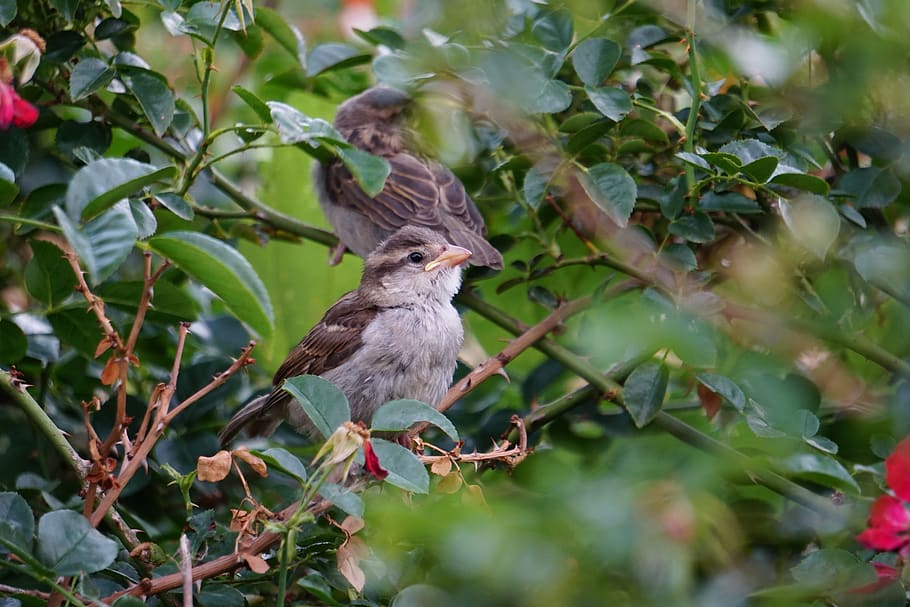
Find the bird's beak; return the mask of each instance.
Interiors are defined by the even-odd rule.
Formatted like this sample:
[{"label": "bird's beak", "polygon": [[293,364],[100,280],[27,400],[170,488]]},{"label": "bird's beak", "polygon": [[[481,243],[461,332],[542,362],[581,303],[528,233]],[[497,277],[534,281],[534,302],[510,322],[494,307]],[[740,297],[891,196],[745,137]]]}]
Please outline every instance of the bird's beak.
[{"label": "bird's beak", "polygon": [[472,255],[471,251],[459,246],[452,245],[448,245],[445,251],[432,261],[425,265],[424,271],[429,272],[441,266],[446,267],[454,267],[460,265]]}]

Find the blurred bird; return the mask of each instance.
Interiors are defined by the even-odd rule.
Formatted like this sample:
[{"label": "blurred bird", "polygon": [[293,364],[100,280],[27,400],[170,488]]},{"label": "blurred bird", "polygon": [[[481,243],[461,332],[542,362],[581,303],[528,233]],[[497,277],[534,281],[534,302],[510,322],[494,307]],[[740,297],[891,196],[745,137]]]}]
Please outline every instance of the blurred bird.
[{"label": "blurred bird", "polygon": [[[502,255],[485,240],[486,229],[482,216],[458,179],[447,167],[435,161],[421,157],[408,149],[402,122],[402,113],[411,103],[411,98],[404,92],[386,87],[374,87],[344,102],[338,109],[334,125],[350,143],[363,150],[385,158],[390,164],[391,172],[382,191],[374,198],[369,197],[360,187],[343,163],[337,158],[325,164],[317,163],[314,168],[314,183],[318,194],[320,205],[343,245],[364,258],[385,238],[404,225],[415,225],[429,228],[441,233],[451,242],[457,242],[473,250],[470,264],[502,269]],[[334,252],[333,262],[337,263],[344,251],[343,247]]]},{"label": "blurred bird", "polygon": [[349,399],[353,421],[369,422],[374,411],[389,399],[413,398],[435,406],[450,384],[463,338],[462,321],[451,302],[461,283],[461,265],[473,254],[469,250],[449,243],[442,235],[425,228],[410,226],[401,229],[379,245],[366,259],[359,288],[341,297],[290,353],[273,378],[273,391],[251,401],[234,415],[219,435],[221,444],[227,444],[243,429],[250,436],[268,436],[285,420],[302,433],[313,436],[314,427],[304,412],[281,387],[285,379],[304,374],[318,375],[334,383]]}]

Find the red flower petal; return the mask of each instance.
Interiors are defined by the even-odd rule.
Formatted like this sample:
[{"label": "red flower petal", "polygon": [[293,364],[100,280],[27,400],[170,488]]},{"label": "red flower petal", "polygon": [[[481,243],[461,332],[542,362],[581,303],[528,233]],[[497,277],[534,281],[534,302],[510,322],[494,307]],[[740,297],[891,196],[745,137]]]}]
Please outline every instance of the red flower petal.
[{"label": "red flower petal", "polygon": [[13,102],[13,107],[12,124],[18,128],[27,128],[31,126],[36,122],[39,115],[39,111],[36,107],[13,92],[14,97]]},{"label": "red flower petal", "polygon": [[869,548],[881,551],[892,551],[904,546],[910,539],[910,535],[897,533],[892,529],[870,527],[858,535],[856,539]]},{"label": "red flower petal", "polygon": [[15,93],[12,87],[0,81],[0,130],[4,130],[8,129],[12,122],[14,113],[14,103]]},{"label": "red flower petal", "polygon": [[388,471],[382,468],[378,458],[373,449],[370,441],[366,440],[363,446],[364,450],[365,466],[366,470],[379,480],[386,479]]},{"label": "red flower petal", "polygon": [[888,495],[882,495],[875,500],[870,510],[869,521],[870,526],[897,531],[906,531],[910,526],[910,513],[902,501]]},{"label": "red flower petal", "polygon": [[878,577],[877,581],[864,586],[852,589],[850,592],[856,594],[872,594],[883,588],[898,578],[900,573],[896,568],[883,563],[874,561],[870,563],[875,570]]},{"label": "red flower petal", "polygon": [[886,476],[887,483],[899,498],[905,501],[910,501],[910,437],[907,437],[896,446],[894,452],[885,460]]}]

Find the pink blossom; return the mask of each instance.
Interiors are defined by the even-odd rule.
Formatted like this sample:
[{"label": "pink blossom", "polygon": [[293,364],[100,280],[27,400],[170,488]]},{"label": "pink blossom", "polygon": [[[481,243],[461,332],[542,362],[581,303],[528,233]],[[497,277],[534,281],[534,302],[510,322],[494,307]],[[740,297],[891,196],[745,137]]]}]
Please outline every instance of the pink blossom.
[{"label": "pink blossom", "polygon": [[27,128],[31,126],[36,122],[39,113],[37,108],[33,105],[19,96],[12,85],[0,81],[0,130],[7,130],[10,126],[14,126],[18,128]]}]

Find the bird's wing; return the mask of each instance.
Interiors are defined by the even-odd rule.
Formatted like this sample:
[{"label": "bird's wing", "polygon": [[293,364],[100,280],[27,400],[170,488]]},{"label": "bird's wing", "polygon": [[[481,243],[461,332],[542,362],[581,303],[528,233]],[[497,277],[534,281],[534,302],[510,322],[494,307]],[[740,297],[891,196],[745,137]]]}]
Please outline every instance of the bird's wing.
[{"label": "bird's wing", "polygon": [[327,188],[334,203],[358,211],[371,219],[373,223],[388,231],[394,231],[406,225],[418,225],[445,232],[448,223],[461,222],[464,227],[481,234],[485,231],[483,220],[470,198],[466,194],[462,185],[448,169],[437,163],[429,163],[407,153],[398,153],[385,158],[390,162],[391,172],[382,191],[374,198],[369,197],[359,186],[351,174],[340,161],[332,161],[327,170]]},{"label": "bird's wing", "polygon": [[333,161],[326,170],[326,189],[334,203],[354,210],[370,219],[373,224],[390,233],[406,225],[416,225],[442,232],[453,244],[468,247],[474,254],[468,263],[502,269],[502,255],[484,239],[486,230],[482,216],[458,179],[448,168],[439,163],[422,160],[408,153],[400,152],[386,157],[391,167],[391,172],[382,191],[372,199],[359,186],[351,174],[340,161]]},{"label": "bird's wing", "polygon": [[274,388],[262,410],[270,408],[291,398],[281,387],[285,379],[305,374],[320,375],[346,362],[362,344],[362,333],[377,314],[378,308],[366,302],[359,292],[353,291],[346,294],[327,310],[324,316],[294,348],[273,377]]}]

